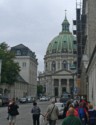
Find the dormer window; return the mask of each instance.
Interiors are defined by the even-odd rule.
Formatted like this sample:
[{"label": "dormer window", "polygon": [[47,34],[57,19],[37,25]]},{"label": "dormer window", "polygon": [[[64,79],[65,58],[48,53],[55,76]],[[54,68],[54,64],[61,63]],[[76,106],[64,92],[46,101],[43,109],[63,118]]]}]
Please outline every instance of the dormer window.
[{"label": "dormer window", "polygon": [[17,56],[21,56],[21,51],[19,50],[17,50],[16,53]]}]

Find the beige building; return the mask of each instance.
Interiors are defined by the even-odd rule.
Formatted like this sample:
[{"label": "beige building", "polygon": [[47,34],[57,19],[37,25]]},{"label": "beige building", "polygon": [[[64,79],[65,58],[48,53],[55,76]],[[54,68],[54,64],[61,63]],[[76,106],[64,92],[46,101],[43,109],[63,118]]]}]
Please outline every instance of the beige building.
[{"label": "beige building", "polygon": [[24,81],[24,79],[20,76],[18,76],[17,81],[18,82],[16,82],[12,85],[4,84],[0,85],[0,94],[2,94],[9,97],[9,98],[13,98],[13,97],[17,98],[21,98],[22,97],[27,96],[28,88],[28,83]]},{"label": "beige building", "polygon": [[76,39],[72,34],[69,29],[69,25],[70,25],[65,15],[65,18],[62,24],[62,30],[59,34],[59,35],[54,38],[53,39],[49,44],[47,48],[46,53],[44,57],[44,72],[39,74],[38,79],[39,77],[39,83],[44,86],[45,92],[46,95],[51,96],[60,96],[65,92],[67,92],[73,94],[73,90],[75,89],[76,91],[76,75],[77,57],[77,46]]}]

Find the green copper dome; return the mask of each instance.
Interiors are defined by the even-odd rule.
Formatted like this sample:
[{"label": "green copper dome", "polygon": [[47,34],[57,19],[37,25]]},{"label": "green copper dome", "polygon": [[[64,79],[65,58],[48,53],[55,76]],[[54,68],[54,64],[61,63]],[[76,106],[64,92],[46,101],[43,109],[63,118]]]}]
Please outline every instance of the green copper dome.
[{"label": "green copper dome", "polygon": [[62,24],[62,32],[60,32],[58,36],[55,37],[49,44],[47,49],[47,53],[45,54],[49,55],[47,54],[58,53],[65,53],[63,52],[67,53],[66,52],[72,53],[74,49],[75,51],[76,49],[76,44],[74,44],[74,41],[76,41],[76,38],[71,34],[73,33],[70,33],[69,29],[69,25],[70,25],[65,15],[65,18]]}]

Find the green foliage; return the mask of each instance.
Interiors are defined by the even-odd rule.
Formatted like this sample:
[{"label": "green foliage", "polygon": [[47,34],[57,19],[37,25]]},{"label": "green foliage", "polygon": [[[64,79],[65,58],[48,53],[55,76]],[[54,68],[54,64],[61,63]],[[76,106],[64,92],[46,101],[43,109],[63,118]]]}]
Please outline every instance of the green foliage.
[{"label": "green foliage", "polygon": [[44,93],[43,92],[43,86],[41,85],[37,85],[37,95]]},{"label": "green foliage", "polygon": [[0,44],[0,58],[2,62],[1,71],[1,83],[6,83],[10,85],[15,83],[13,82],[16,82],[18,73],[19,73],[20,69],[20,68],[17,62],[16,64],[13,60],[15,57],[15,56],[10,50],[8,45],[4,42]]}]

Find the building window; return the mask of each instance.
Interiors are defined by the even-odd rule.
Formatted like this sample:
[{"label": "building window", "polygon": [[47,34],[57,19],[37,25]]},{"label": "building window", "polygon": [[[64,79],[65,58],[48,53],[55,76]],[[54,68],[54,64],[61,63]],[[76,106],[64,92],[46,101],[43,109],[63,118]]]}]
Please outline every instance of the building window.
[{"label": "building window", "polygon": [[69,85],[72,86],[74,85],[74,79],[69,79]]},{"label": "building window", "polygon": [[26,62],[23,62],[22,65],[22,67],[26,67]]},{"label": "building window", "polygon": [[56,69],[56,62],[54,60],[52,63],[52,71],[55,71]]},{"label": "building window", "polygon": [[75,40],[74,39],[73,44],[77,44],[77,41]]},{"label": "building window", "polygon": [[62,64],[62,68],[65,69],[69,68],[68,67],[68,64],[66,60],[64,60]]},{"label": "building window", "polygon": [[27,51],[25,50],[23,50],[22,55],[25,56],[27,55]]},{"label": "building window", "polygon": [[66,92],[66,87],[63,87],[62,90],[62,94]]},{"label": "building window", "polygon": [[74,66],[77,67],[77,61],[74,61]]},{"label": "building window", "polygon": [[21,55],[21,51],[19,50],[17,50],[16,53],[17,56],[20,56]]},{"label": "building window", "polygon": [[63,86],[67,86],[67,79],[61,79],[61,85]]},{"label": "building window", "polygon": [[59,86],[59,80],[58,79],[54,79],[54,86]]}]

